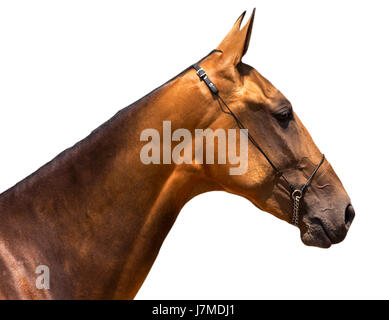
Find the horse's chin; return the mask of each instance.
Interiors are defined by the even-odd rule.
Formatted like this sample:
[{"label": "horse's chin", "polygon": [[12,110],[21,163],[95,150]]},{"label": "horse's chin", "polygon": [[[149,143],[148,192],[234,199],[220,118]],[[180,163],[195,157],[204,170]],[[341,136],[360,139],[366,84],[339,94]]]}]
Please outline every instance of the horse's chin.
[{"label": "horse's chin", "polygon": [[331,247],[332,244],[330,240],[325,235],[321,237],[314,236],[311,234],[307,233],[303,233],[301,236],[301,239],[304,244],[308,246],[313,246],[323,248],[327,248]]},{"label": "horse's chin", "polygon": [[311,225],[306,228],[303,228],[303,230],[301,230],[301,239],[304,244],[308,246],[313,246],[323,248],[327,248],[331,247],[332,243],[331,239],[329,237],[323,227],[315,224],[316,225]]}]

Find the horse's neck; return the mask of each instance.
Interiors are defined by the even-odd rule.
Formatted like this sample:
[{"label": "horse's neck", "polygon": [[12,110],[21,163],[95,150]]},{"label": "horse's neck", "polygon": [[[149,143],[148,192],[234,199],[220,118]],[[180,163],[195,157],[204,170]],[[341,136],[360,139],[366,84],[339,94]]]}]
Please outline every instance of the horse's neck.
[{"label": "horse's neck", "polygon": [[[207,179],[202,171],[201,167],[190,165],[161,164],[145,165],[139,161],[140,150],[145,143],[137,143],[130,162],[139,164],[132,169],[130,188],[134,196],[131,202],[131,221],[137,222],[136,238],[132,239],[131,246],[122,269],[122,276],[118,279],[114,297],[119,298],[135,296],[148,273],[166,236],[170,230],[179,212],[186,202],[195,196],[205,192],[218,189],[217,185]],[[154,128],[160,132],[162,145],[163,121],[167,120],[171,121],[172,131],[178,128],[186,128],[193,132],[195,128],[202,128],[213,121],[213,112],[208,112],[204,110],[211,101],[205,101],[200,92],[193,90],[186,91],[189,79],[178,78],[161,91],[156,97],[152,99],[147,107],[139,109],[139,113],[134,115],[134,119],[141,124],[138,128],[134,138],[138,140],[143,129]],[[165,146],[161,145],[161,161],[163,162],[162,148]],[[144,125],[146,118],[148,125]]]},{"label": "horse's neck", "polygon": [[[146,128],[155,128],[160,131],[163,120],[171,120],[173,126],[191,129],[206,121],[200,110],[205,103],[200,97],[194,98],[195,92],[185,92],[178,82],[183,80],[179,78],[130,108],[125,109],[86,139],[61,155],[0,197],[0,214],[2,218],[0,225],[0,237],[6,245],[6,252],[2,249],[2,265],[14,277],[16,273],[28,280],[30,292],[35,290],[35,268],[41,264],[48,265],[53,285],[50,290],[51,296],[65,298],[79,297],[100,298],[131,298],[136,294],[156,257],[162,243],[183,205],[193,196],[215,188],[199,172],[189,165],[143,165],[139,157],[142,144],[139,139],[141,131]],[[6,263],[7,257],[12,251],[12,261],[17,261],[18,267]],[[21,296],[25,294],[14,289],[9,295]],[[1,292],[7,296],[7,290],[0,285]]]}]

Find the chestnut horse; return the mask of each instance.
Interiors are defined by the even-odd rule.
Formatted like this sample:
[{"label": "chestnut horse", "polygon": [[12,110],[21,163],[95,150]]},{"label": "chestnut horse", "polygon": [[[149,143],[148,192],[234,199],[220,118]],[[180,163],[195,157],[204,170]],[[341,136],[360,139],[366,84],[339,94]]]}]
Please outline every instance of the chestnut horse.
[{"label": "chestnut horse", "polygon": [[[0,298],[12,299],[132,299],[140,288],[180,210],[192,198],[207,191],[222,190],[245,197],[260,209],[288,222],[292,222],[293,207],[289,190],[279,175],[260,152],[249,142],[247,172],[240,175],[230,175],[229,170],[234,164],[206,164],[192,163],[144,164],[139,157],[145,143],[140,138],[143,129],[153,128],[162,134],[163,121],[171,121],[172,130],[183,127],[193,133],[196,129],[231,129],[238,128],[234,118],[222,111],[215,97],[193,68],[189,68],[179,75],[132,105],[122,110],[83,140],[64,152],[0,196]],[[254,11],[247,24],[241,29],[242,14],[216,50],[198,62],[215,84],[224,100],[244,124],[266,154],[289,181],[302,186],[323,157],[307,131],[293,110],[290,102],[267,80],[254,69],[240,61],[248,48],[254,17]],[[354,216],[350,200],[339,178],[325,159],[302,198],[300,214],[297,224],[303,243],[326,248],[344,239]],[[37,286],[36,268],[41,265],[48,266],[50,288]]]}]

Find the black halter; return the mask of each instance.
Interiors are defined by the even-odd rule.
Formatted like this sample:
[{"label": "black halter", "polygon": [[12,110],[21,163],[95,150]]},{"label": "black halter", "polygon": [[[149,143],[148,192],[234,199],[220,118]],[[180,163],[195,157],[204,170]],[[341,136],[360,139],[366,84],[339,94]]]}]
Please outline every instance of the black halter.
[{"label": "black halter", "polygon": [[[306,183],[299,188],[297,188],[292,184],[288,180],[282,172],[278,169],[259,145],[256,141],[247,130],[247,134],[248,138],[257,150],[261,152],[264,157],[275,171],[277,175],[283,179],[287,184],[290,190],[290,195],[293,200],[293,215],[291,221],[294,225],[298,226],[299,216],[299,202],[303,197],[307,187],[309,186],[315,175],[318,170],[324,161],[325,158],[324,153],[320,162],[315,168],[311,175],[307,180]],[[243,124],[232,110],[228,106],[221,97],[217,88],[209,78],[204,70],[198,64],[194,64],[193,67],[200,79],[204,81],[210,90],[213,95],[215,95],[220,104],[220,102],[226,107],[228,111],[226,111],[222,108],[223,112],[232,116],[240,129],[246,129]]]}]

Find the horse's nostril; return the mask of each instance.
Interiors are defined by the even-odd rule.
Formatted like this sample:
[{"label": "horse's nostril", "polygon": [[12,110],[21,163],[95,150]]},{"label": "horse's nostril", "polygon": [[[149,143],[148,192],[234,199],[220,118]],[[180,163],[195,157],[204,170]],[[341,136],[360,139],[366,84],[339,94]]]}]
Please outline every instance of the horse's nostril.
[{"label": "horse's nostril", "polygon": [[355,212],[353,206],[350,204],[349,204],[346,209],[345,212],[345,221],[346,227],[349,227],[351,224],[355,216]]}]

